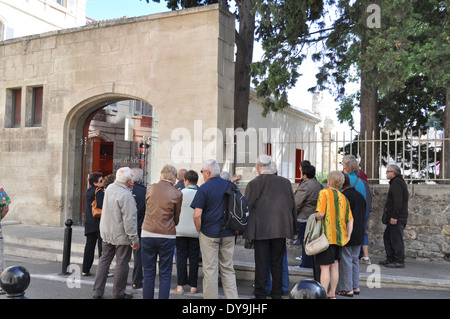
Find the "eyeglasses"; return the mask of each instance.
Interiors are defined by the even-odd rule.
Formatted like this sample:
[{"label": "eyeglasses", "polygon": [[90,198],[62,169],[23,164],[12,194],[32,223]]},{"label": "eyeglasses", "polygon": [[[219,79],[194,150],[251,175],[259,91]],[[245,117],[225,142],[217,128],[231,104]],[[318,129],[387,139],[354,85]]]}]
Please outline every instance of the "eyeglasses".
[{"label": "eyeglasses", "polygon": [[394,172],[389,170],[388,170],[387,169],[386,174],[392,172]]},{"label": "eyeglasses", "polygon": [[202,170],[200,171],[202,175],[203,173],[208,171],[209,173],[209,170]]}]

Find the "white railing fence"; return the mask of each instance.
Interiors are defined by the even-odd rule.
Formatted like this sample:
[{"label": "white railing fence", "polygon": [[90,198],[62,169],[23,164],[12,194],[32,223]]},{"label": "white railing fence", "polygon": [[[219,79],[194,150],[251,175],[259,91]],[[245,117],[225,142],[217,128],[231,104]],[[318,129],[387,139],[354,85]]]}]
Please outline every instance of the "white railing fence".
[{"label": "white railing fence", "polygon": [[279,175],[286,177],[294,183],[299,181],[300,177],[298,173],[299,165],[302,160],[309,160],[315,166],[318,179],[326,179],[328,173],[334,170],[342,170],[342,157],[351,154],[355,155],[359,161],[361,168],[372,182],[387,183],[385,175],[386,166],[390,164],[397,164],[402,170],[403,177],[410,183],[433,183],[450,181],[450,172],[446,172],[444,154],[450,143],[450,138],[445,138],[444,131],[431,131],[414,133],[406,131],[400,132],[381,131],[379,137],[376,137],[375,132],[359,134],[351,133],[307,133],[301,136],[278,138],[276,141],[272,140],[270,144],[270,153],[277,164]]}]

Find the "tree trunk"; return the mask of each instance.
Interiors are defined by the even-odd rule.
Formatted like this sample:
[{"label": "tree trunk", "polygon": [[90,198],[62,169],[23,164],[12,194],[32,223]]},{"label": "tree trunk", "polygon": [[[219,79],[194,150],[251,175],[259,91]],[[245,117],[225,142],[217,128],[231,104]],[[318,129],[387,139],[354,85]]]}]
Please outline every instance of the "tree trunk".
[{"label": "tree trunk", "polygon": [[235,84],[234,107],[234,128],[241,128],[246,130],[248,125],[248,110],[250,94],[250,64],[252,63],[253,53],[253,47],[255,27],[255,16],[251,12],[254,6],[252,0],[240,0],[242,1],[237,1],[239,13],[239,33],[236,32],[236,47],[237,45],[235,68]]},{"label": "tree trunk", "polygon": [[[360,140],[377,140],[379,137],[379,130],[378,105],[377,101],[378,97],[378,93],[377,88],[370,84],[376,79],[377,69],[367,70],[363,62],[367,51],[367,32],[362,32],[363,36],[361,38],[361,73],[360,106],[360,113],[361,117],[360,124]],[[363,171],[367,174],[370,183],[375,183],[375,179],[379,179],[379,156],[378,152],[379,148],[379,143],[374,141],[370,142],[363,142],[360,146],[360,164]]]}]

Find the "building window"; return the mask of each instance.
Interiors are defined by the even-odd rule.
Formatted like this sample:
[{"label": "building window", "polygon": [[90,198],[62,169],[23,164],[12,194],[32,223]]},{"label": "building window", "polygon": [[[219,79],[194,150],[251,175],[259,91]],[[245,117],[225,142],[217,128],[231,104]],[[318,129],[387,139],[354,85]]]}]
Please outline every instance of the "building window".
[{"label": "building window", "polygon": [[21,123],[21,102],[22,90],[20,89],[16,89],[12,90],[12,127],[20,127]]},{"label": "building window", "polygon": [[43,104],[43,87],[34,87],[33,89],[32,102],[32,125],[35,126],[41,126],[42,124]]},{"label": "building window", "polygon": [[139,100],[130,100],[130,113],[134,115],[135,116],[139,116],[139,115],[143,116],[152,117],[153,111],[153,107],[149,104]]},{"label": "building window", "polygon": [[67,7],[67,1],[65,0],[55,0],[53,1],[64,7]]}]

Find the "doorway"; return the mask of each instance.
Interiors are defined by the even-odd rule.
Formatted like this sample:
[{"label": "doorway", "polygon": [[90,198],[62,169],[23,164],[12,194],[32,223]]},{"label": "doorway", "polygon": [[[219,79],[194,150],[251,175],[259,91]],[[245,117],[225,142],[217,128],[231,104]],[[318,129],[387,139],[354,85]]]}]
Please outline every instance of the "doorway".
[{"label": "doorway", "polygon": [[[84,123],[83,128],[82,171],[81,179],[80,225],[84,220],[85,194],[89,186],[89,175],[95,172],[101,173],[103,177],[113,174],[113,176],[120,167],[141,168],[144,173],[143,183],[145,187],[151,179],[152,173],[152,159],[155,149],[153,141],[157,139],[157,128],[154,124],[158,122],[152,106],[139,100],[124,100],[98,108],[87,117]],[[143,148],[142,143],[149,146]]]},{"label": "doorway", "polygon": [[295,162],[295,183],[300,183],[302,178],[301,174],[300,173],[300,164],[304,159],[304,150],[300,149],[296,149]]}]

